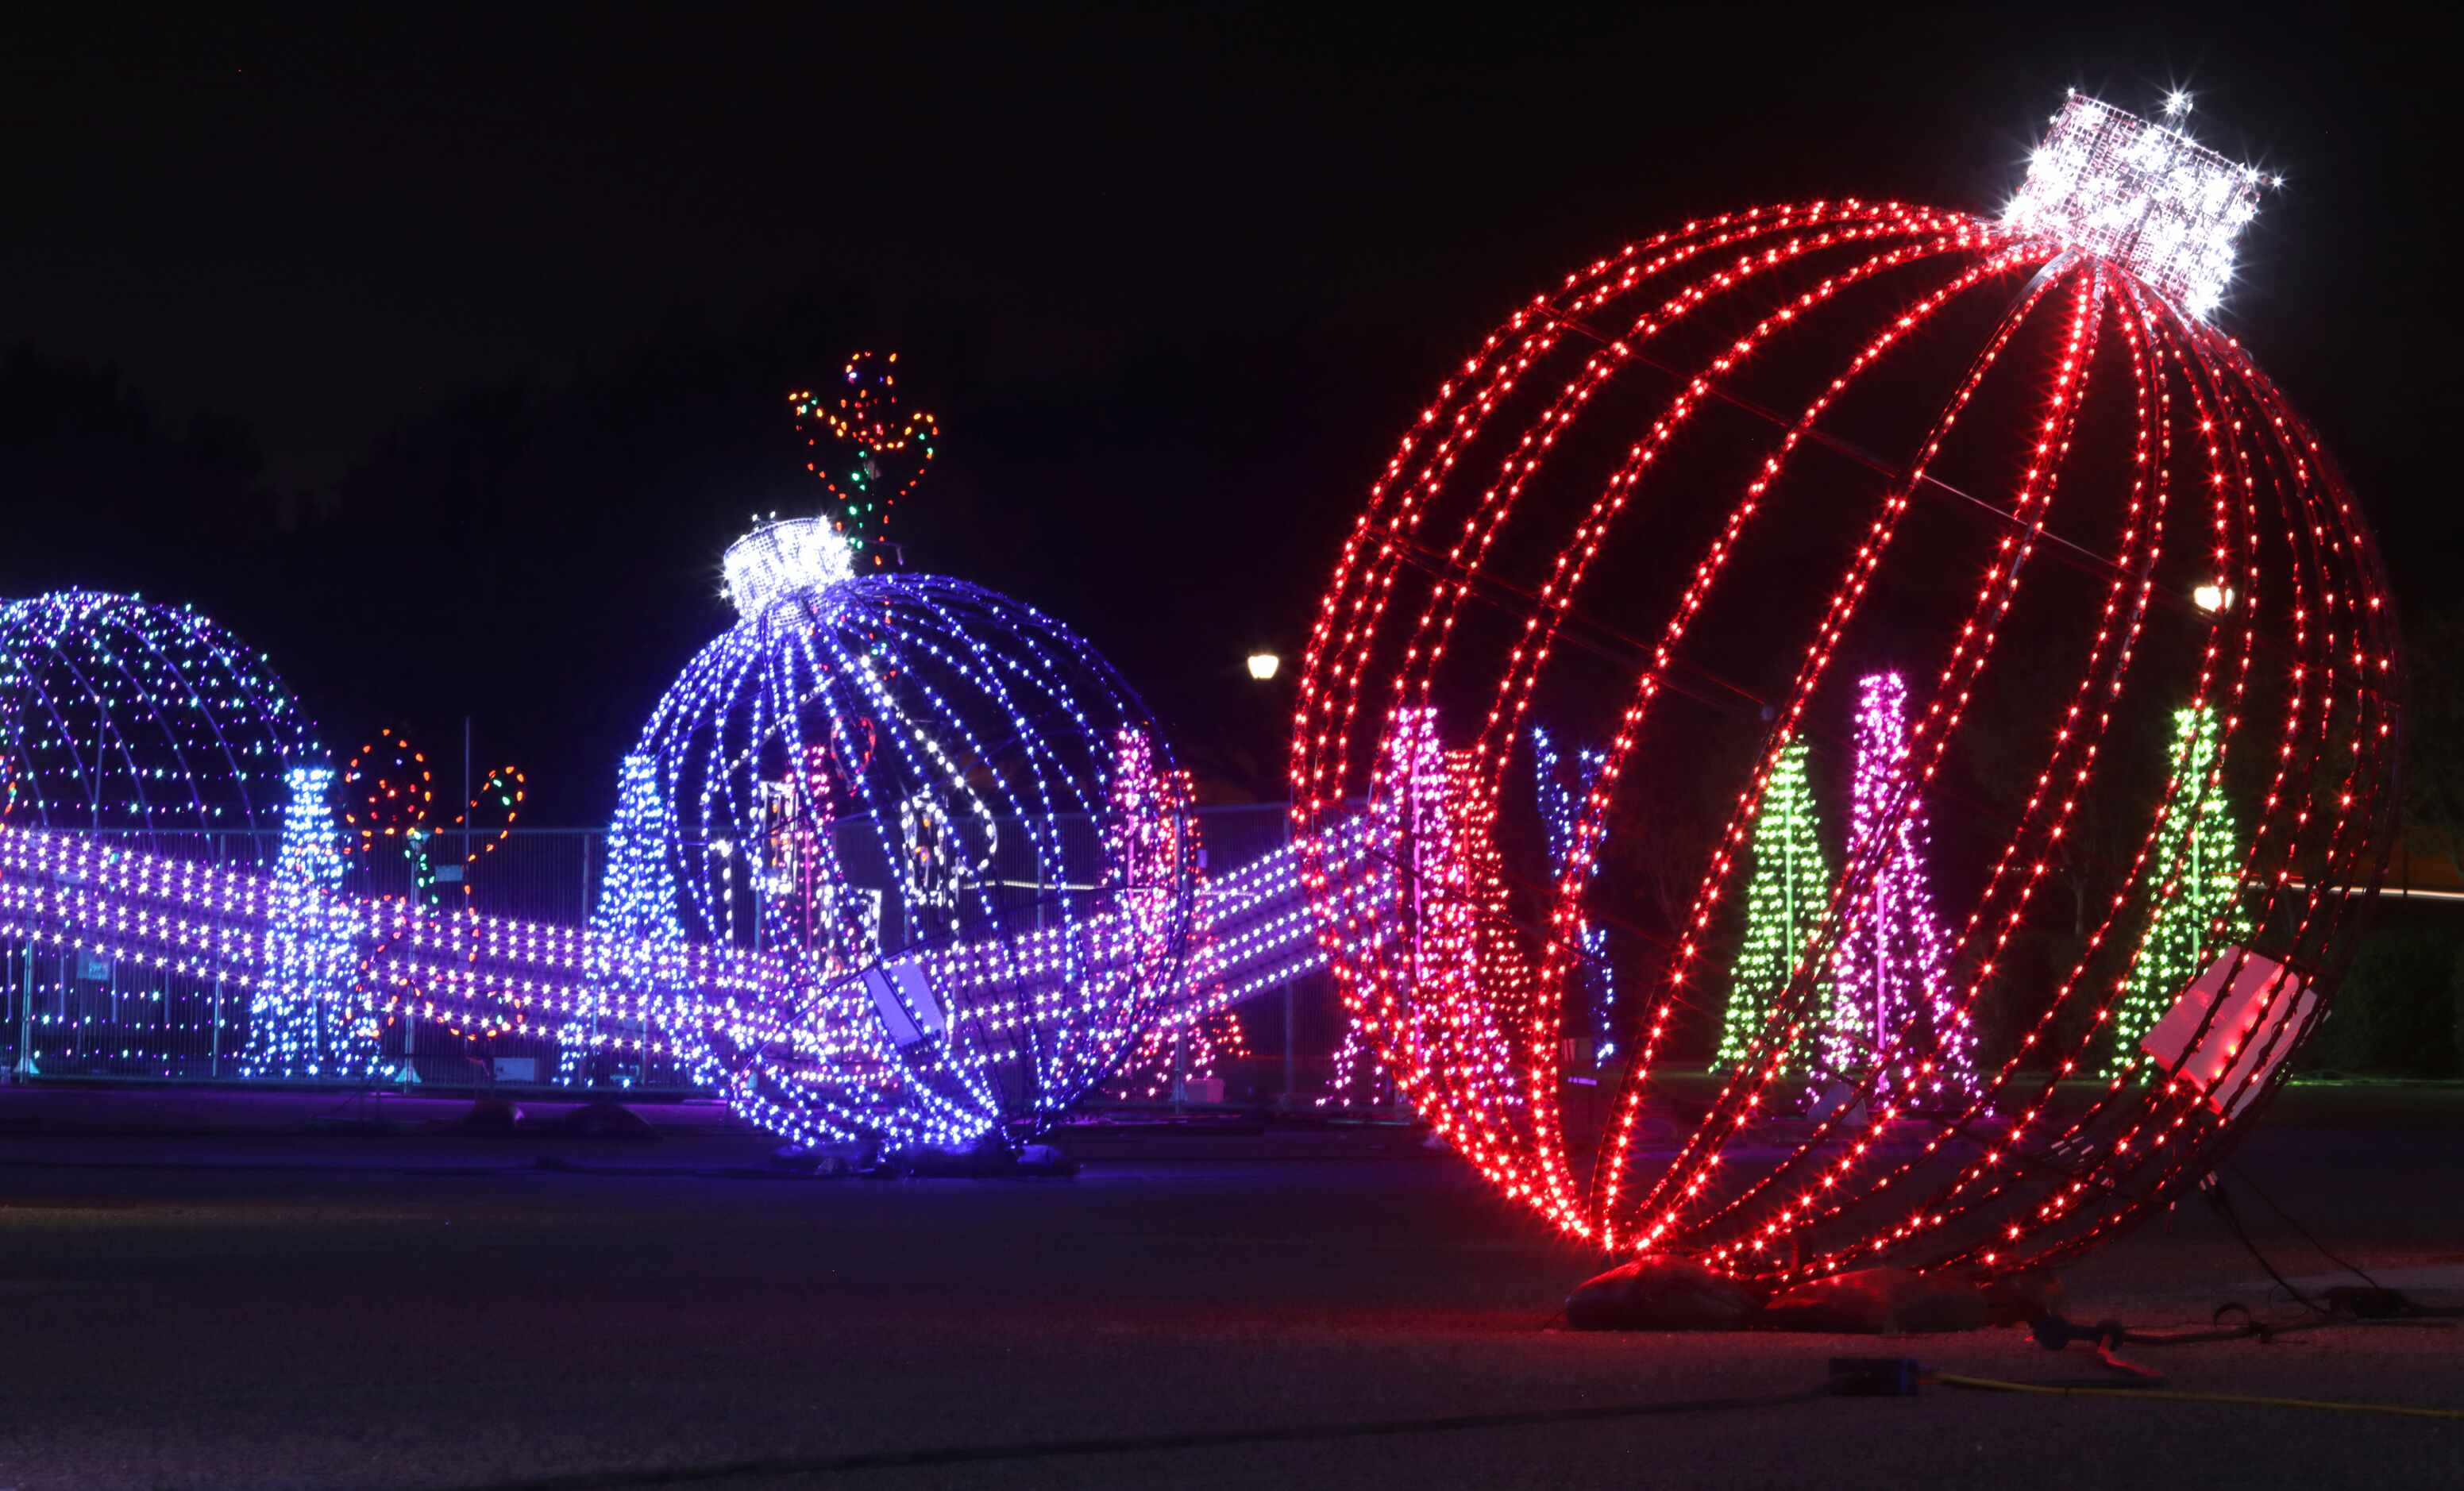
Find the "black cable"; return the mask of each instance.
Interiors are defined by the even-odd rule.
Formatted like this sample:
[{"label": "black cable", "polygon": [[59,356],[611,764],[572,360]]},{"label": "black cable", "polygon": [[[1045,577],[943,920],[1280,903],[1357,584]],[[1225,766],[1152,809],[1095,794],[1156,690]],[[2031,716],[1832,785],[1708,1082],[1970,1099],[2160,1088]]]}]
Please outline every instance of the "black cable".
[{"label": "black cable", "polygon": [[1104,1455],[1160,1453],[1275,1443],[1321,1442],[1421,1433],[1444,1433],[1598,1421],[1666,1414],[1790,1406],[1828,1396],[1828,1386],[1767,1395],[1656,1401],[1523,1412],[1204,1432],[1187,1432],[868,1452],[825,1457],[763,1458],[628,1472],[573,1474],[526,1480],[485,1483],[469,1491],[583,1491],[587,1488],[673,1485],[751,1477],[813,1476]]},{"label": "black cable", "polygon": [[2301,1294],[2273,1267],[2247,1234],[2212,1173],[2203,1187],[2210,1192],[2211,1201],[2247,1249],[2286,1293],[2328,1321],[2354,1320],[2368,1324],[2442,1325],[2464,1316],[2464,1307],[2424,1305],[2385,1285],[2320,1242],[2298,1219],[2236,1170],[2233,1178],[2252,1191],[2323,1257],[2364,1281],[2365,1287],[2333,1286],[2321,1292],[2324,1304]]},{"label": "black cable", "polygon": [[302,1121],[303,1127],[312,1126],[324,1122],[355,1105],[366,1105],[381,1095],[373,1079],[368,1079],[346,1093],[333,1107],[314,1114]]},{"label": "black cable", "polygon": [[2003,1392],[2070,1396],[2121,1398],[2394,1415],[2438,1419],[2464,1419],[2464,1410],[2406,1405],[2190,1392],[2150,1387],[2123,1387],[2050,1382],[2019,1382],[1944,1372],[1926,1372],[1922,1380],[1931,1384]]},{"label": "black cable", "polygon": [[2349,1262],[2326,1247],[2297,1218],[2248,1177],[2238,1167],[2228,1165],[2233,1179],[2256,1196],[2294,1230],[2316,1251],[2332,1262],[2358,1277],[2374,1289],[2383,1288],[2377,1281],[2358,1266]]},{"label": "black cable", "polygon": [[2330,1315],[2331,1311],[2290,1283],[2267,1258],[2247,1232],[2218,1177],[2212,1172],[2200,1182],[2200,1189],[2211,1208],[2262,1269],[2289,1298],[2321,1316]]}]

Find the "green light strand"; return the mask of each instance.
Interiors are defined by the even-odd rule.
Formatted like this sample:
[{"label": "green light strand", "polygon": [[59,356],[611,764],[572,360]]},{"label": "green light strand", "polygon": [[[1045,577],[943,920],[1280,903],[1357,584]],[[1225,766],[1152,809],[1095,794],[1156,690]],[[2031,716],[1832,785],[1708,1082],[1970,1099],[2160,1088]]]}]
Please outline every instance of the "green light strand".
[{"label": "green light strand", "polygon": [[[2176,711],[2172,753],[2175,784],[2150,853],[2141,890],[2153,906],[2141,954],[2123,982],[2111,1022],[2115,1042],[2106,1075],[2121,1076],[2140,1059],[2140,1043],[2202,970],[2215,948],[2245,940],[2252,930],[2246,913],[2235,907],[2242,857],[2233,819],[2221,788],[2215,713],[2202,704]],[[2154,1066],[2143,1064],[2142,1077],[2153,1077]]]},{"label": "green light strand", "polygon": [[[1815,933],[1829,888],[1830,874],[1819,840],[1819,824],[1807,769],[1808,750],[1803,740],[1792,740],[1783,747],[1765,787],[1749,849],[1751,867],[1746,897],[1746,931],[1730,972],[1730,983],[1714,1071],[1741,1066],[1753,1055],[1776,998],[1788,988],[1796,964]],[[1783,1064],[1783,1071],[1801,1063],[1803,1037]],[[1819,1008],[1829,1005],[1828,970],[1822,972]]]}]

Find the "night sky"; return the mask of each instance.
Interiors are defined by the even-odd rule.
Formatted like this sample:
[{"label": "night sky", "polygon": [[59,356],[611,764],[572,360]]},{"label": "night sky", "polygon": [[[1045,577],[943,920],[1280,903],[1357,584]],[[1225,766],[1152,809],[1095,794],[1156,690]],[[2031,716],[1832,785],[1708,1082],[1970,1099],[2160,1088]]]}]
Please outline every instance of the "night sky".
[{"label": "night sky", "polygon": [[893,530],[911,564],[993,584],[1068,619],[1119,663],[1221,796],[1275,790],[1283,696],[1242,676],[1250,647],[1297,648],[1339,536],[1424,394],[1506,307],[1605,249],[1692,215],[1803,195],[1895,197],[1995,210],[2066,85],[2146,111],[2174,84],[2194,90],[2199,138],[2287,175],[2249,235],[2224,318],[2338,449],[2384,537],[2409,614],[2448,606],[2459,525],[2440,437],[2458,406],[2444,215],[2453,179],[2452,35],[2237,8],[2213,18],[2045,10],[1876,22],[1853,8],[1799,30],[1761,8],[1554,22],[1502,6],[1467,17],[930,11],[890,5],[853,12],[440,24],[416,9],[348,31],[187,20],[0,37],[0,596],[84,583],[195,602],[273,657],[344,755],[379,724],[404,725],[450,758],[466,713],[482,756],[530,769],[537,823],[604,821],[619,756],[670,676],[727,621],[716,559],[754,513],[819,508],[783,400],[866,347],[900,350],[904,391],[941,418],[943,455]]}]

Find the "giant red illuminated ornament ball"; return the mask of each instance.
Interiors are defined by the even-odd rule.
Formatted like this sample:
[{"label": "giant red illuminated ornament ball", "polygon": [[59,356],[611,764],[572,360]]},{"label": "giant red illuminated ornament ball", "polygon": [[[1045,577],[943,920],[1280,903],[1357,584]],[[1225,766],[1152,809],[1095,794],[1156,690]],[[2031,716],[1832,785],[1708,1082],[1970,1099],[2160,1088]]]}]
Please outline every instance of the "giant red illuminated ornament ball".
[{"label": "giant red illuminated ornament ball", "polygon": [[[1307,845],[1361,809],[1404,836],[1388,882],[1327,856],[1307,865],[1338,987],[1411,1101],[1501,1192],[1603,1251],[1690,1253],[1729,1273],[1780,1282],[1877,1263],[2004,1269],[2061,1261],[2159,1205],[2204,1173],[2327,1007],[2388,844],[2397,728],[2395,625],[2365,524],[2318,435],[2214,316],[2266,179],[2156,122],[2073,95],[1999,218],[1888,201],[1817,200],[1699,218],[1595,259],[1518,306],[1452,368],[1399,443],[1333,567],[1300,675],[1290,758],[1296,836]],[[1906,679],[1907,748],[1863,843],[1899,843],[1894,822],[1928,824],[1935,906],[1948,933],[1936,998],[1832,1071],[1833,1098],[1810,1110],[1783,1061],[1821,1028],[1834,950],[1854,943],[1885,855],[1847,853],[1814,933],[1744,1063],[1703,1078],[1743,924],[1746,857],[1765,784],[1792,741],[1808,744],[1817,785],[1846,798],[1860,678],[1888,669]],[[2107,1082],[2111,1016],[2163,910],[2215,871],[2185,863],[2166,815],[2214,793],[2249,824],[2202,993],[2186,985],[2166,1049],[2141,1049]],[[1506,790],[1538,724],[1609,743],[1568,855],[1551,866]],[[1611,928],[1627,967],[1620,1061],[1585,1070],[1571,1015],[1592,925]],[[2212,710],[2217,749],[2188,772],[2165,744],[2177,711]],[[1876,1079],[1940,1067],[1942,1033],[1976,1031],[1973,1085]],[[1630,855],[1683,869],[1673,915],[1649,918]],[[1689,841],[1682,804],[1715,803]]]}]

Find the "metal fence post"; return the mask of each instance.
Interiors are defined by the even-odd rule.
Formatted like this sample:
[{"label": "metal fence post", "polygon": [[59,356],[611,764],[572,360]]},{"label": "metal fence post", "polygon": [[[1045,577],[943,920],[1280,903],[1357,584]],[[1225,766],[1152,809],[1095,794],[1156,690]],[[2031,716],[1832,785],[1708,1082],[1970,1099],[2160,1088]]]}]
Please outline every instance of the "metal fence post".
[{"label": "metal fence post", "polygon": [[1174,1072],[1172,1084],[1173,1109],[1177,1114],[1185,1107],[1187,1070],[1187,1027],[1185,1023],[1176,1031],[1174,1052]]},{"label": "metal fence post", "polygon": [[[1282,989],[1284,1038],[1283,1044],[1284,1073],[1283,1106],[1287,1108],[1298,1107],[1295,1050],[1295,983],[1287,979]],[[1290,845],[1292,810],[1288,798],[1283,816],[1280,843],[1286,849]]]},{"label": "metal fence post", "polygon": [[[581,888],[578,923],[587,928],[591,919],[591,880],[592,838],[585,830],[578,836],[580,841]],[[600,996],[594,993],[589,996],[591,1012],[588,1035],[594,1038],[601,1029]],[[578,1085],[586,1089],[596,1085],[588,1069],[594,1058],[586,1057],[577,1063]],[[564,1052],[560,1048],[555,1055],[561,1071],[564,1065]],[[596,1051],[594,1042],[584,1050]]]},{"label": "metal fence post", "polygon": [[31,1043],[31,1011],[33,996],[34,945],[30,938],[24,957],[24,971],[19,1000],[18,1045],[13,1070],[17,1077],[30,1077],[37,1073]]}]

